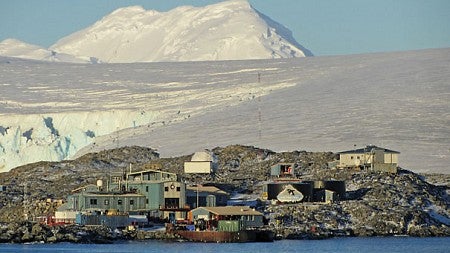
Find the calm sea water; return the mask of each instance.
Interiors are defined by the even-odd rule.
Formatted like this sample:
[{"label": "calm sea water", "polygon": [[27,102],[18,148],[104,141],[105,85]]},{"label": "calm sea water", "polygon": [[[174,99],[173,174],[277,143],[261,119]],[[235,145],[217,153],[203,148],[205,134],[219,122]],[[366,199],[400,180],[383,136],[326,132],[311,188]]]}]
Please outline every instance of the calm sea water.
[{"label": "calm sea water", "polygon": [[208,253],[217,253],[224,252],[229,253],[246,252],[261,253],[268,252],[272,253],[283,252],[321,252],[325,253],[330,252],[363,253],[396,253],[394,252],[421,253],[450,253],[450,237],[440,238],[421,238],[399,237],[389,237],[387,238],[341,238],[315,241],[305,240],[284,240],[271,243],[231,243],[227,244],[207,243],[189,243],[185,242],[175,243],[152,241],[130,242],[123,242],[105,245],[97,244],[71,244],[67,243],[51,244],[0,244],[0,252],[66,252],[77,253],[128,252],[132,253],[149,252],[185,252]]}]

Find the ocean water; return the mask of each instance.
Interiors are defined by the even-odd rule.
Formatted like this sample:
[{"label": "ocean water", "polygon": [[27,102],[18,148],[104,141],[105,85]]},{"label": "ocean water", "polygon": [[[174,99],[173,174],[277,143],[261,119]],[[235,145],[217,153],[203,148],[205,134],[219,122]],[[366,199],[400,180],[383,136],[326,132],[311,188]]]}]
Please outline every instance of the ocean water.
[{"label": "ocean water", "polygon": [[126,252],[135,253],[146,252],[185,252],[208,253],[219,253],[224,252],[228,253],[247,252],[263,253],[266,252],[274,253],[281,252],[321,252],[326,253],[330,252],[363,253],[394,253],[398,252],[417,253],[450,253],[450,237],[436,238],[389,237],[378,237],[376,238],[339,238],[323,240],[284,240],[271,243],[200,243],[178,242],[144,241],[130,241],[119,242],[112,244],[73,244],[69,243],[47,244],[0,244],[0,252],[64,252],[79,253]]}]

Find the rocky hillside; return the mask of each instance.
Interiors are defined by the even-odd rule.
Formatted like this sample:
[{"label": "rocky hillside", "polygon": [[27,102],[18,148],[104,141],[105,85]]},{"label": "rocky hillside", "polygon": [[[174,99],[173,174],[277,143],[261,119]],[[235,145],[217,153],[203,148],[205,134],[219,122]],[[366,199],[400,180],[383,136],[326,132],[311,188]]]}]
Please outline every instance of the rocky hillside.
[{"label": "rocky hillside", "polygon": [[[183,175],[183,162],[190,160],[191,155],[172,158],[162,158],[152,149],[137,147],[129,147],[88,154],[75,160],[56,163],[42,162],[19,167],[8,172],[0,174],[0,184],[7,187],[6,192],[0,192],[0,222],[16,222],[23,219],[24,211],[30,217],[46,215],[54,210],[72,190],[100,179],[106,179],[110,173],[130,170],[130,162],[132,171],[151,168],[155,168],[180,174],[189,182],[215,185],[227,191],[257,196],[261,193],[263,182],[270,179],[270,166],[280,162],[290,162],[295,164],[297,177],[309,180],[326,180],[331,179],[346,180],[347,190],[346,199],[329,204],[319,203],[309,203],[282,205],[261,204],[258,208],[269,218],[269,225],[280,238],[305,238],[342,235],[353,236],[405,235],[422,236],[450,236],[450,202],[447,185],[436,186],[427,182],[424,177],[406,170],[401,170],[396,174],[379,173],[363,171],[346,171],[328,168],[327,163],[336,159],[336,154],[328,152],[315,152],[297,151],[277,153],[270,150],[246,146],[235,145],[224,147],[219,147],[212,150],[217,156],[219,163],[218,173],[213,177],[198,177],[191,175]],[[438,174],[433,176],[434,179],[439,178]]]},{"label": "rocky hillside", "polygon": [[282,238],[304,238],[315,234],[323,236],[345,235],[358,236],[386,236],[399,235],[422,236],[450,236],[450,218],[449,214],[450,200],[446,192],[447,187],[440,187],[429,184],[416,174],[402,169],[398,174],[376,173],[361,172],[354,174],[347,181],[347,199],[332,204],[286,205],[272,206],[267,209],[271,216],[271,224]]}]

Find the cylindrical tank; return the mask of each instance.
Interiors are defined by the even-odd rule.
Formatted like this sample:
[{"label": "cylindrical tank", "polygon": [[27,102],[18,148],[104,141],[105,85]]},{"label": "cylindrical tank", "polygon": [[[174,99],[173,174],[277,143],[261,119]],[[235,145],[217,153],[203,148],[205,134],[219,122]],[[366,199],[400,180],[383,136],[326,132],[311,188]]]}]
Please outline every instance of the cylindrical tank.
[{"label": "cylindrical tank", "polygon": [[216,196],[214,195],[207,195],[206,200],[206,206],[209,207],[215,207],[216,205]]},{"label": "cylindrical tank", "polygon": [[97,187],[101,188],[102,186],[103,188],[103,181],[100,179],[98,179],[97,182]]},{"label": "cylindrical tank", "polygon": [[270,200],[277,199],[277,195],[282,191],[284,190],[284,184],[282,183],[269,183],[267,186],[267,199]]},{"label": "cylindrical tank", "polygon": [[325,181],[325,189],[328,190],[336,192],[336,193],[341,200],[345,195],[346,190],[345,181]]},{"label": "cylindrical tank", "polygon": [[284,190],[286,185],[291,185],[296,189],[302,193],[304,197],[302,201],[311,201],[313,198],[313,184],[308,182],[286,182],[282,183],[271,183],[267,185],[267,199],[270,200],[277,199],[278,194]]},{"label": "cylindrical tank", "polygon": [[313,199],[313,185],[310,183],[304,182],[300,182],[302,183],[293,183],[292,186],[299,191],[304,195],[303,201],[309,202],[310,201]]},{"label": "cylindrical tank", "polygon": [[314,189],[324,189],[325,187],[325,181],[314,181]]}]

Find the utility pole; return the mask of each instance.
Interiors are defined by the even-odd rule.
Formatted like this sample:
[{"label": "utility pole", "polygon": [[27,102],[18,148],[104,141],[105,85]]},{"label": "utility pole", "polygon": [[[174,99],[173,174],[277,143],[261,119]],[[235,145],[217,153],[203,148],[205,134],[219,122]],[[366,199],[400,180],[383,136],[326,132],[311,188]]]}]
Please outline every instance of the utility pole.
[{"label": "utility pole", "polygon": [[24,217],[25,221],[28,221],[28,213],[27,202],[26,204],[27,200],[27,195],[28,187],[26,182],[25,181],[24,188],[23,199],[23,203]]},{"label": "utility pole", "polygon": [[196,203],[197,207],[196,205],[197,209],[199,206],[199,191],[198,182],[196,186],[197,190],[196,199],[197,205]]},{"label": "utility pole", "polygon": [[[262,94],[261,93],[258,97],[258,128],[259,126],[258,133],[259,141],[261,142],[262,135],[261,124],[262,120],[261,111],[261,98]],[[258,79],[258,84],[259,88],[261,88],[260,85],[261,77],[261,73],[258,73],[257,77]]]}]

